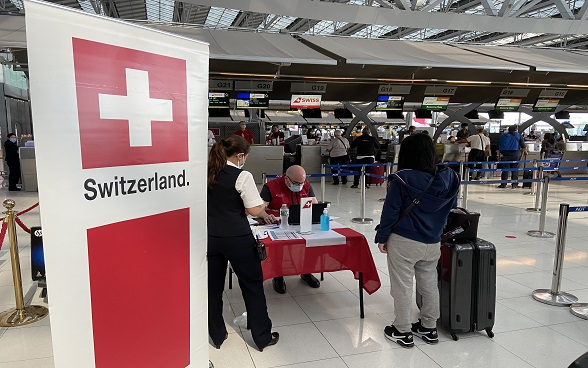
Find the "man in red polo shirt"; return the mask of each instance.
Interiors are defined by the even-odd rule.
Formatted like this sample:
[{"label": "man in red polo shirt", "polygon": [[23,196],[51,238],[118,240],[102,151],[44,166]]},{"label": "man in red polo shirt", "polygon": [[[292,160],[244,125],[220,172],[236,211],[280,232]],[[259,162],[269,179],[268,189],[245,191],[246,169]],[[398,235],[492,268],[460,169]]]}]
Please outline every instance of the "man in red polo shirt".
[{"label": "man in red polo shirt", "polygon": [[253,144],[254,142],[254,137],[253,133],[249,130],[247,128],[246,122],[244,121],[239,121],[240,129],[233,133],[236,135],[242,136],[248,143]]},{"label": "man in red polo shirt", "polygon": [[[298,165],[294,165],[289,167],[284,175],[265,184],[262,189],[260,195],[266,205],[266,211],[259,216],[264,219],[266,223],[271,223],[276,221],[275,216],[278,216],[281,207],[284,203],[289,207],[293,204],[300,204],[300,198],[313,197],[313,203],[319,203],[316,199],[311,185],[306,179],[306,173],[303,167]],[[286,293],[286,285],[283,277],[277,277],[273,279],[273,287],[275,291],[282,294]],[[300,278],[311,287],[316,288],[320,287],[320,281],[311,274],[303,274]]]}]

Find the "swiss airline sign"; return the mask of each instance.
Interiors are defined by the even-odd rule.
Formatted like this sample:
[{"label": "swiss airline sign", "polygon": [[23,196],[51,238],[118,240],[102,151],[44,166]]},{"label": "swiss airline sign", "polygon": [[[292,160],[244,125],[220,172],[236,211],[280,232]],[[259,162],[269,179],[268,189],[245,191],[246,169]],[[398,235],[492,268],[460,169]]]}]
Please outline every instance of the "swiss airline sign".
[{"label": "swiss airline sign", "polygon": [[321,95],[292,95],[290,107],[293,108],[320,108],[321,104]]}]

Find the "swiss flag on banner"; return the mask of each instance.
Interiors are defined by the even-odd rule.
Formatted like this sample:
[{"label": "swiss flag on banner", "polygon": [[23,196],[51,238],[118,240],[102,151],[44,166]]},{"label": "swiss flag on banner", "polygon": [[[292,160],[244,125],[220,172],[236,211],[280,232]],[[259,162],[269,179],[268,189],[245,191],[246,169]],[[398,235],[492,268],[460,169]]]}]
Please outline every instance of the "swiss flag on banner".
[{"label": "swiss flag on banner", "polygon": [[186,84],[186,60],[76,38],[72,38],[80,135],[82,165],[83,169],[188,161],[187,89]]},{"label": "swiss flag on banner", "polygon": [[190,364],[190,212],[188,208],[92,228],[87,230],[93,330],[96,368],[184,368]]}]

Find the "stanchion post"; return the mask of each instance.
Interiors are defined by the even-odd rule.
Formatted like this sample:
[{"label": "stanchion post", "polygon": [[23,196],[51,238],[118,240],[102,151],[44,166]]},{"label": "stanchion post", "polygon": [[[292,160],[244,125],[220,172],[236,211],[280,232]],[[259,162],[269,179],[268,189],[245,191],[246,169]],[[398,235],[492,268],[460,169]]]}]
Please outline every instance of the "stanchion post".
[{"label": "stanchion post", "polygon": [[539,164],[537,172],[537,176],[540,181],[532,184],[536,184],[535,196],[534,207],[525,209],[528,212],[540,212],[541,210],[539,207],[540,197],[542,190],[542,184],[544,176],[543,167]]},{"label": "stanchion post", "polygon": [[392,172],[392,164],[391,162],[387,162],[386,165],[386,170],[385,168],[386,176],[387,178]]},{"label": "stanchion post", "polygon": [[542,195],[541,208],[540,219],[539,230],[529,230],[527,233],[529,236],[543,238],[551,238],[556,235],[553,233],[544,231],[546,218],[547,204],[548,193],[549,181],[549,177],[544,177],[542,188]]},{"label": "stanchion post", "polygon": [[533,291],[532,295],[535,300],[547,304],[557,306],[569,306],[578,301],[577,297],[568,293],[560,291],[564,257],[567,226],[567,222],[569,211],[569,204],[560,204],[559,213],[555,255],[551,289],[538,289]]},{"label": "stanchion post", "polygon": [[[539,167],[537,159],[535,159],[534,158],[532,167],[535,169],[532,176],[534,178],[538,178],[538,167]],[[534,195],[537,190],[537,183],[535,182],[533,183],[531,183],[531,195]]]},{"label": "stanchion post", "polygon": [[321,202],[325,203],[325,185],[326,179],[325,175],[326,173],[325,164],[321,164],[321,175],[322,173],[321,180]]},{"label": "stanchion post", "polygon": [[[462,198],[461,205],[463,208],[467,208],[468,189],[468,185],[467,184],[463,184],[463,194]],[[465,169],[465,175],[466,179],[465,180],[466,182],[469,181],[470,173],[470,169],[471,168],[467,167]]]},{"label": "stanchion post", "polygon": [[[464,162],[465,161],[461,160],[459,162],[459,175],[462,181],[464,180]],[[461,184],[458,190],[458,198],[462,199],[463,197],[463,190]]]},{"label": "stanchion post", "polygon": [[352,218],[351,222],[363,224],[368,224],[372,223],[373,219],[365,217],[365,196],[366,192],[365,173],[365,166],[362,165],[360,173],[360,186],[361,190],[360,191],[361,195],[360,202],[360,218]]},{"label": "stanchion post", "polygon": [[265,184],[268,182],[267,178],[266,174],[267,175],[266,173],[262,173],[262,183]]},{"label": "stanchion post", "polygon": [[17,241],[15,223],[15,214],[13,210],[15,204],[14,200],[8,199],[3,202],[3,206],[7,209],[4,221],[6,221],[10,246],[10,252],[11,264],[14,288],[16,304],[16,308],[0,313],[0,327],[15,327],[30,324],[40,320],[48,315],[48,310],[46,307],[33,305],[25,307],[24,303],[21,274],[18,245]]}]

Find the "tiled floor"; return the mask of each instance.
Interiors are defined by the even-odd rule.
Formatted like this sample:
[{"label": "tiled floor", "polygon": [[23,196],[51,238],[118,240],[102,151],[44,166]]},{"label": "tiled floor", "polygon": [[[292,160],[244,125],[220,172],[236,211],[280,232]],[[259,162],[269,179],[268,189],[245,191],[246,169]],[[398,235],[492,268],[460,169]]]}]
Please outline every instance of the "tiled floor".
[{"label": "tiled floor", "polygon": [[[385,256],[378,253],[376,245],[370,245],[382,282],[381,290],[365,298],[365,319],[359,319],[357,284],[349,271],[326,274],[320,289],[312,289],[302,284],[298,277],[287,277],[288,294],[280,295],[273,292],[270,281],[265,283],[269,311],[275,330],[281,333],[280,343],[260,353],[254,348],[249,332],[232,323],[245,309],[238,285],[225,294],[225,317],[230,335],[219,351],[210,346],[210,356],[216,368],[268,368],[273,367],[322,368],[407,367],[431,368],[468,367],[543,368],[566,367],[576,358],[588,350],[588,321],[573,316],[567,308],[553,307],[534,301],[530,295],[535,288],[550,288],[555,239],[540,239],[527,236],[525,231],[538,228],[540,214],[525,212],[533,203],[533,196],[523,194],[529,190],[496,189],[493,185],[470,186],[467,208],[481,212],[479,236],[495,243],[498,254],[495,338],[490,339],[483,333],[461,334],[459,342],[452,341],[447,333],[440,331],[440,344],[428,345],[417,339],[415,349],[404,349],[384,338],[383,329],[394,317]],[[0,368],[53,368],[49,319],[34,325],[6,330],[0,327]],[[588,301],[588,213],[570,214],[568,226],[562,289],[573,293],[583,301]],[[338,221],[363,233],[370,242],[374,235],[373,225],[355,225],[349,220],[359,214],[359,190],[327,184],[326,199],[333,202],[331,216],[341,216]],[[546,225],[546,231],[556,232],[559,203],[568,203],[574,206],[588,205],[588,193],[585,182],[551,183]],[[0,310],[13,307],[14,300],[6,243],[0,254]],[[30,281],[29,237],[19,230],[19,237],[27,302],[43,303],[35,286]],[[378,222],[385,188],[375,187],[367,190],[366,215]],[[36,195],[24,193],[10,193],[2,191],[3,195],[16,200],[18,211],[36,203]],[[29,227],[39,224],[37,209],[21,217]],[[314,183],[315,189],[319,192],[319,183]]]}]

